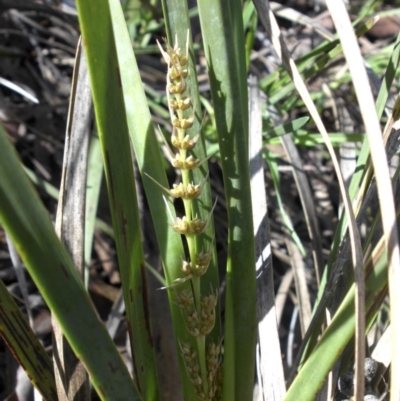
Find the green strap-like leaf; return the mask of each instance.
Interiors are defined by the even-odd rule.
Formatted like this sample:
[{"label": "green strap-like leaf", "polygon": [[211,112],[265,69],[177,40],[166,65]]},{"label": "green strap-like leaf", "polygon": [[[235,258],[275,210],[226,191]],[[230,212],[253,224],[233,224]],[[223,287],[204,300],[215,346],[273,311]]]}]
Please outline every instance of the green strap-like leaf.
[{"label": "green strap-like leaf", "polygon": [[125,20],[111,23],[113,12],[122,12],[120,2],[113,3],[106,0],[94,2],[79,0],[77,6],[83,41],[88,63],[97,125],[101,144],[111,212],[126,310],[126,315],[133,357],[134,376],[139,390],[145,400],[155,400],[159,399],[157,374],[148,307],[147,290],[141,232],[133,166],[133,162],[122,87],[122,70],[129,67],[117,58],[116,47],[121,41],[115,29],[123,29],[127,35]]},{"label": "green strap-like leaf", "polygon": [[57,319],[74,352],[84,363],[91,377],[93,384],[102,400],[141,400],[127,369],[103,324],[99,321],[88,296],[68,254],[61,244],[55,233],[53,225],[46,210],[21,166],[16,153],[9,141],[2,127],[0,127],[0,221],[4,226],[47,304]]},{"label": "green strap-like leaf", "polygon": [[198,4],[217,127],[223,171],[228,217],[229,233],[227,275],[226,314],[224,356],[223,397],[224,401],[245,400],[251,399],[253,390],[255,357],[256,326],[256,299],[254,247],[248,154],[248,112],[243,23],[241,11],[241,1],[201,0]]}]

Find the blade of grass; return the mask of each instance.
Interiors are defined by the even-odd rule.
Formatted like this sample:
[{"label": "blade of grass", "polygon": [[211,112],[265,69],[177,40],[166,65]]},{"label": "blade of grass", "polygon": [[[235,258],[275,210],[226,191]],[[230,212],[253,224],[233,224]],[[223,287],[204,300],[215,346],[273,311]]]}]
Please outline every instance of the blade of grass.
[{"label": "blade of grass", "polygon": [[[294,138],[293,139],[295,144],[303,146],[309,146],[313,147],[319,144],[324,144],[324,139],[320,134],[316,133],[308,133],[303,130],[293,133]],[[344,142],[362,142],[365,138],[365,134],[360,134],[332,133],[328,133],[331,142],[333,147],[338,147]],[[266,143],[275,144],[279,144],[280,140],[279,135],[278,137],[266,138],[265,141]]]},{"label": "blade of grass", "polygon": [[256,12],[255,11],[254,5],[251,0],[244,4],[243,11],[243,22],[244,28],[246,32],[245,40],[246,56],[246,70],[248,71],[251,59],[251,55],[253,50],[258,21]]},{"label": "blade of grass", "polygon": [[[79,275],[83,280],[84,270],[84,221],[87,157],[89,138],[89,133],[92,116],[92,107],[90,87],[86,59],[79,41],[76,55],[66,134],[60,194],[55,225],[57,234],[70,255]],[[58,397],[60,401],[67,401],[71,399],[78,401],[86,401],[90,399],[90,386],[87,373],[82,363],[75,355],[63,334],[60,326],[54,317],[52,321],[53,329],[53,357]]]},{"label": "blade of grass", "polygon": [[[111,7],[107,0],[99,1],[95,3],[80,0],[76,2],[84,46],[88,63],[97,126],[102,148],[104,167],[114,231],[126,311],[128,330],[132,351],[132,360],[135,380],[143,398],[157,400],[159,396],[154,350],[148,308],[147,289],[141,233],[130,141],[121,82],[121,66],[116,53],[116,36],[114,35],[110,11],[117,7],[121,8],[120,3]],[[124,20],[124,29],[127,29]]]},{"label": "blade of grass", "polygon": [[22,169],[16,153],[7,138],[4,130],[0,125],[0,220],[9,234],[34,281],[52,312],[57,318],[67,339],[75,353],[84,363],[91,377],[92,382],[102,400],[142,400],[117,350],[96,314],[80,279],[68,254],[61,244],[56,235],[51,221],[37,194]]},{"label": "blade of grass", "polygon": [[270,129],[264,133],[265,137],[268,139],[277,137],[290,133],[299,131],[309,120],[309,117],[302,117],[297,119],[283,124]]},{"label": "blade of grass", "polygon": [[[237,102],[236,106],[241,105],[241,111],[240,115],[243,120],[243,124],[246,128],[246,132],[248,132],[249,123],[248,102],[247,68],[245,55],[246,53],[243,20],[242,1],[233,1],[228,3],[229,7],[225,8],[226,16],[231,21],[227,25],[228,19],[224,21],[226,25],[224,25],[225,35],[225,39],[227,46],[233,46],[234,54],[232,54],[229,61],[236,64],[236,72],[238,80],[236,83],[237,89],[239,90]],[[211,32],[208,30],[204,32],[203,29],[206,25],[201,22],[203,37]],[[243,136],[248,146],[248,134]],[[209,42],[210,48],[210,55],[212,50],[211,46],[214,42]],[[225,7],[224,2],[220,1],[220,6]],[[211,59],[208,60],[211,66]],[[202,20],[201,13],[199,18]],[[226,66],[224,71],[227,72]],[[207,58],[207,50],[206,52],[206,60]],[[212,82],[210,79],[210,83],[212,86]]]},{"label": "blade of grass", "polygon": [[399,64],[400,58],[400,32],[394,44],[384,77],[376,100],[376,108],[378,117],[381,118],[389,96],[391,87]]},{"label": "blade of grass", "polygon": [[400,259],[397,227],[392,187],[385,149],[383,144],[381,130],[362,56],[353,31],[348,14],[343,3],[334,3],[329,0],[327,4],[342,43],[343,49],[352,77],[371,150],[371,156],[376,178],[384,232],[384,236],[388,252],[389,274],[388,278],[391,303],[392,342],[391,387],[390,397],[391,401],[398,400],[400,396],[400,383],[397,379],[400,375],[400,344],[398,340],[400,333],[400,318],[397,312],[400,308],[400,296],[398,290],[400,286]]},{"label": "blade of grass", "polygon": [[223,376],[223,400],[228,401],[251,399],[253,390],[256,332],[256,291],[254,263],[254,242],[248,157],[248,115],[247,92],[243,23],[240,1],[203,0],[198,2],[199,12],[217,126],[224,180],[228,217],[228,247],[226,313]]}]

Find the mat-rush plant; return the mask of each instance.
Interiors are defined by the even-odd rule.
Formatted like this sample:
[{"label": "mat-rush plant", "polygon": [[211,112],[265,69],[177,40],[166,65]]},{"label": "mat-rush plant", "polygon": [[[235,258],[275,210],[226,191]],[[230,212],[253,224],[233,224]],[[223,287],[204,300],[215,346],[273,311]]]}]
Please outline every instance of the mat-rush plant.
[{"label": "mat-rush plant", "polygon": [[[0,220],[14,241],[34,280],[60,325],[73,350],[85,364],[100,398],[106,400],[155,400],[160,398],[147,311],[143,257],[133,170],[132,145],[153,219],[165,274],[180,366],[183,393],[186,400],[220,399],[220,369],[222,369],[222,400],[251,400],[254,381],[255,331],[256,324],[253,228],[249,184],[247,92],[241,1],[202,0],[198,2],[224,176],[229,228],[226,313],[222,364],[220,314],[216,304],[218,283],[215,255],[210,189],[207,180],[207,157],[201,132],[201,114],[186,2],[177,0],[163,2],[169,47],[161,52],[166,58],[167,84],[171,121],[176,128],[170,142],[179,150],[173,164],[182,170],[182,184],[167,191],[171,195],[194,193],[197,199],[184,199],[185,216],[177,220],[170,197],[164,198],[168,185],[146,99],[119,2],[115,0],[77,1],[84,46],[88,61],[96,118],[101,144],[126,307],[126,314],[134,359],[135,378],[133,382],[105,330],[98,320],[69,256],[56,237],[50,219],[23,172],[14,151],[1,130],[0,139]],[[343,216],[322,280],[312,323],[300,352],[301,364],[295,366],[297,374],[284,399],[288,401],[313,401],[333,366],[360,326],[355,320],[356,287],[350,274],[347,281],[346,294],[327,329],[320,335],[325,309],[335,289],[337,275],[351,269],[351,264],[333,263],[350,252],[344,240],[346,220]],[[22,316],[0,285],[0,331],[16,352],[46,399],[56,400],[50,362],[31,332],[24,326],[24,337],[17,336]],[[366,324],[370,327],[387,291],[387,262],[384,242],[381,238],[365,255],[366,295]],[[366,188],[373,188],[373,177],[367,164],[368,149],[365,145],[359,157],[359,167],[350,187],[350,199],[364,199]],[[278,40],[279,34],[268,31],[272,21],[264,21],[269,11],[259,4],[260,17],[280,54],[315,121],[319,121],[312,104],[301,89],[294,67]],[[321,56],[314,65],[321,69],[332,55],[340,53],[339,41],[332,41],[302,60],[306,63]],[[379,118],[386,100],[384,90],[391,84],[398,61],[398,50],[395,50],[388,69],[377,106]],[[189,253],[185,255],[181,234],[186,235]],[[400,107],[396,105],[391,123],[398,119]],[[389,123],[384,138],[390,137]],[[288,85],[289,77],[282,80]]]},{"label": "mat-rush plant", "polygon": [[[250,197],[247,189],[240,198],[228,192],[227,198],[241,213],[234,213],[230,219],[231,240],[229,244],[228,267],[229,284],[227,284],[228,302],[226,323],[231,327],[225,333],[225,346],[224,381],[230,384],[225,387],[224,399],[246,398],[251,394],[253,385],[255,325],[255,313],[254,309],[255,293],[253,250]],[[153,141],[152,160],[157,147],[152,132],[148,110],[143,135],[137,133],[139,100],[136,93],[132,97],[129,92],[133,82],[142,87],[137,75],[125,77],[121,74],[122,85],[127,109],[135,101],[135,114],[127,121],[131,131],[131,137],[153,216],[163,259],[168,286],[182,276],[181,263],[183,252],[181,247],[173,249],[173,242],[169,240],[165,243],[165,230],[174,238],[178,237],[169,225],[163,228],[154,213],[160,211],[162,199],[160,193],[152,194],[155,189],[154,183],[147,179],[143,172],[163,186],[165,179],[159,171],[152,171],[153,161],[148,161],[149,144]],[[234,104],[227,112],[223,107],[220,113],[223,124],[221,141],[234,148],[236,152],[229,150],[226,171],[227,179],[239,191],[249,185],[248,165],[246,147],[247,117],[247,97],[238,97],[228,92],[234,88],[246,86],[245,74],[240,75],[235,67],[232,74],[228,75],[227,71],[213,70],[221,75],[220,80],[227,83],[225,102]],[[175,37],[180,44],[187,44],[188,20],[187,7],[185,2],[165,2],[164,7],[168,16],[175,15],[176,20],[169,23],[169,41],[173,46]],[[195,137],[200,130],[201,114],[196,87],[194,60],[191,54],[188,67],[189,73],[188,88],[195,110],[191,138]],[[169,289],[173,292],[170,302],[178,345],[187,337],[187,330],[182,318],[181,309],[176,306],[175,289]],[[209,220],[212,206],[207,184],[205,184],[197,202],[193,206],[198,217],[203,221]],[[200,287],[203,294],[210,294],[210,290],[216,291],[218,284],[215,256],[213,256],[214,264],[201,279]],[[208,224],[207,230],[200,236],[195,236],[197,252],[210,249],[213,242],[212,225]],[[185,398],[189,398],[193,388],[184,362],[181,357],[181,374]],[[114,24],[114,36],[119,38],[116,42],[119,64],[122,65],[126,56],[126,48],[119,48],[120,44],[129,47],[128,40],[123,44],[121,31],[117,32]],[[206,165],[191,171],[192,181],[198,184],[203,182],[207,175]],[[202,137],[192,151],[194,158],[201,160],[206,159]],[[221,341],[219,318],[209,336],[216,345]],[[221,38],[221,48],[232,47],[231,35],[227,32]],[[223,7],[212,1],[205,9],[211,10],[217,6],[221,16]],[[194,342],[194,349],[201,345],[199,354],[204,353],[204,340]],[[230,16],[241,24],[241,13]],[[119,9],[115,6],[110,8],[112,17],[116,18],[115,11]],[[236,66],[226,61],[223,68],[231,68]],[[120,19],[121,30],[125,29],[122,19]],[[223,27],[223,21],[220,16],[219,25]],[[129,65],[134,65],[133,54]],[[141,142],[146,137],[145,149]],[[234,302],[234,297],[239,298],[241,302]],[[85,17],[83,6],[80,14]],[[219,29],[223,30],[216,24],[213,29]],[[218,51],[220,57],[224,52]],[[240,175],[236,172],[240,167]],[[240,244],[235,243],[240,239]],[[164,218],[163,224],[167,224]]]},{"label": "mat-rush plant", "polygon": [[[255,286],[254,253],[247,153],[247,102],[245,69],[242,63],[220,63],[221,59],[213,56],[213,79],[219,79],[226,88],[217,92],[222,96],[219,117],[226,163],[223,174],[228,182],[227,201],[229,205],[230,239],[229,243],[225,343],[225,365],[221,364],[220,354],[222,343],[218,306],[218,275],[215,256],[211,201],[206,163],[200,165],[196,160],[207,160],[201,135],[190,157],[184,155],[195,143],[195,134],[186,139],[186,130],[192,126],[200,135],[201,115],[195,81],[193,55],[188,37],[188,16],[186,2],[165,2],[165,9],[183,8],[179,23],[170,25],[169,38],[172,47],[171,32],[178,27],[181,32],[174,32],[178,43],[187,45],[181,57],[177,48],[167,50],[169,89],[173,88],[176,80],[178,89],[169,107],[179,103],[179,92],[186,81],[186,68],[189,72],[187,97],[194,99],[171,113],[173,123],[179,125],[172,141],[180,150],[174,162],[175,167],[182,168],[183,184],[172,190],[175,196],[181,188],[185,194],[193,190],[199,201],[184,200],[186,216],[171,223],[170,215],[175,215],[170,198],[164,203],[163,187],[167,187],[167,181],[149,111],[119,1],[99,2],[78,1],[77,5],[92,87],[95,114],[100,139],[126,307],[126,314],[134,359],[135,385],[130,379],[121,360],[91,308],[89,300],[68,256],[55,236],[51,223],[18,164],[16,157],[3,135],[2,139],[1,220],[18,248],[31,274],[60,325],[73,350],[84,362],[95,388],[102,399],[155,399],[159,398],[151,348],[148,316],[140,313],[140,308],[146,310],[146,297],[142,294],[145,281],[138,223],[138,213],[130,147],[132,143],[152,215],[164,267],[179,358],[184,399],[250,399],[253,389],[255,350]],[[220,3],[212,3],[210,7],[205,3],[206,10],[216,10],[222,18],[215,26],[222,34],[224,27],[223,14],[232,22],[241,24],[240,2],[231,3],[228,16]],[[244,44],[228,31],[221,36],[219,46],[232,54]],[[181,234],[187,235],[189,254],[186,260]],[[192,106],[191,116],[182,123],[184,107]],[[222,375],[226,384],[222,395],[220,385]],[[172,75],[185,65],[178,77]],[[13,188],[13,182],[19,182],[19,188]],[[225,50],[221,53],[226,58],[228,54]],[[17,211],[12,205],[20,205]]]}]

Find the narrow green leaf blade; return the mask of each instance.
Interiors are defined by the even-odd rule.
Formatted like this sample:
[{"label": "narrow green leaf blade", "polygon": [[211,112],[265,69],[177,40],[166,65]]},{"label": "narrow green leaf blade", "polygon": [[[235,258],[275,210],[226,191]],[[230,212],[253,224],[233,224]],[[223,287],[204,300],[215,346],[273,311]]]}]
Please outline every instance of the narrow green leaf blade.
[{"label": "narrow green leaf blade", "polygon": [[[105,0],[90,2],[79,0],[77,4],[78,12],[89,70],[98,131],[101,144],[111,212],[126,310],[126,314],[133,357],[134,377],[139,390],[145,399],[157,400],[159,396],[157,375],[149,315],[141,231],[130,141],[121,82],[121,70],[128,67],[117,58],[116,47],[120,41],[118,35],[114,35],[111,19],[113,13],[118,10],[122,12],[120,3],[114,4]],[[123,29],[127,29],[123,19]]]},{"label": "narrow green leaf blade", "polygon": [[284,135],[290,133],[295,132],[302,128],[309,120],[309,117],[302,117],[295,120],[288,122],[269,130],[265,133],[266,138],[271,138]]},{"label": "narrow green leaf blade", "polygon": [[256,297],[254,247],[248,154],[248,113],[243,22],[240,1],[203,0],[198,2],[199,12],[207,61],[219,140],[228,215],[228,248],[225,341],[224,347],[223,400],[228,401],[251,399],[253,390],[256,334]]},{"label": "narrow green leaf blade", "polygon": [[82,359],[91,377],[92,382],[102,400],[141,400],[141,399],[119,354],[102,323],[98,320],[97,315],[69,256],[56,235],[51,221],[44,207],[20,165],[17,155],[7,138],[4,129],[0,126],[0,220],[10,236],[37,286],[52,312],[56,317],[75,354]]}]

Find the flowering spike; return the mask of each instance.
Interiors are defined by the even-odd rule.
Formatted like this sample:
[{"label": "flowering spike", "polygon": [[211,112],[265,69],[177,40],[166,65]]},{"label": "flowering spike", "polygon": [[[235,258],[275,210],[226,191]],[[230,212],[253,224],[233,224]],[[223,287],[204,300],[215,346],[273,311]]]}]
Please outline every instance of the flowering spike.
[{"label": "flowering spike", "polygon": [[201,221],[197,216],[192,220],[188,220],[185,215],[183,218],[177,218],[172,226],[174,230],[180,234],[188,236],[191,236],[201,234],[204,230],[207,224],[207,222]]},{"label": "flowering spike", "polygon": [[185,97],[187,98],[177,99],[171,99],[169,103],[169,107],[175,110],[186,110],[191,107],[192,104],[191,101],[190,97]]},{"label": "flowering spike", "polygon": [[180,118],[176,116],[173,116],[172,121],[173,126],[179,129],[184,129],[184,130],[188,129],[192,127],[194,122],[194,116],[192,115],[191,117],[187,118]]},{"label": "flowering spike", "polygon": [[189,183],[185,188],[182,183],[179,184],[173,184],[173,188],[169,191],[172,196],[176,198],[181,198],[187,200],[189,200],[197,198],[200,194],[202,189],[200,185],[194,185],[193,183]]},{"label": "flowering spike", "polygon": [[210,246],[208,253],[204,253],[204,251],[199,252],[201,253],[196,254],[196,259],[195,268],[192,268],[192,274],[197,277],[200,277],[206,273],[212,257],[212,246]]},{"label": "flowering spike", "polygon": [[183,158],[181,154],[176,154],[175,158],[172,162],[173,166],[182,170],[191,170],[196,168],[200,166],[201,163],[199,159],[194,159],[192,155],[186,158]]},{"label": "flowering spike", "polygon": [[215,308],[217,304],[218,300],[218,292],[215,294],[211,293],[210,295],[202,297],[201,302],[200,330],[202,335],[207,335],[211,332],[214,327],[215,323]]},{"label": "flowering spike", "polygon": [[[192,200],[198,198],[208,177],[208,173],[201,185],[190,181],[189,171],[200,167],[208,158],[201,160],[197,159],[193,150],[197,143],[205,120],[203,116],[200,128],[197,134],[193,136],[186,131],[193,127],[196,116],[194,111],[197,107],[192,101],[190,94],[190,85],[188,79],[190,73],[189,60],[189,32],[188,30],[185,49],[179,48],[177,37],[172,48],[167,42],[165,51],[158,42],[162,55],[167,65],[167,85],[166,89],[169,111],[173,128],[171,138],[171,143],[178,151],[170,162],[174,167],[181,170],[182,182],[178,184],[174,184],[171,190],[161,187],[173,197],[182,198],[186,215],[180,218],[176,218],[171,225],[176,232],[186,237],[189,259],[182,258],[181,268],[183,277],[175,279],[172,285],[163,288],[175,287],[191,279],[191,285],[177,290],[177,304],[180,309],[185,326],[190,335],[197,338],[198,348],[196,352],[189,343],[180,343],[183,358],[187,372],[196,394],[196,399],[208,401],[219,401],[221,397],[221,359],[220,354],[221,344],[211,346],[205,351],[206,337],[213,329],[215,325],[215,311],[218,300],[218,293],[212,293],[204,297],[200,283],[200,278],[206,273],[212,258],[213,244],[205,251],[197,252],[197,243],[193,237],[203,233],[209,223],[213,212],[216,206],[216,200],[208,217],[204,222],[195,213]],[[172,220],[172,213],[168,208],[168,212]]]},{"label": "flowering spike", "polygon": [[192,150],[196,145],[200,135],[196,135],[194,138],[190,138],[189,135],[185,135],[183,139],[179,138],[176,134],[174,129],[174,131],[171,137],[171,142],[174,147],[180,150]]}]

